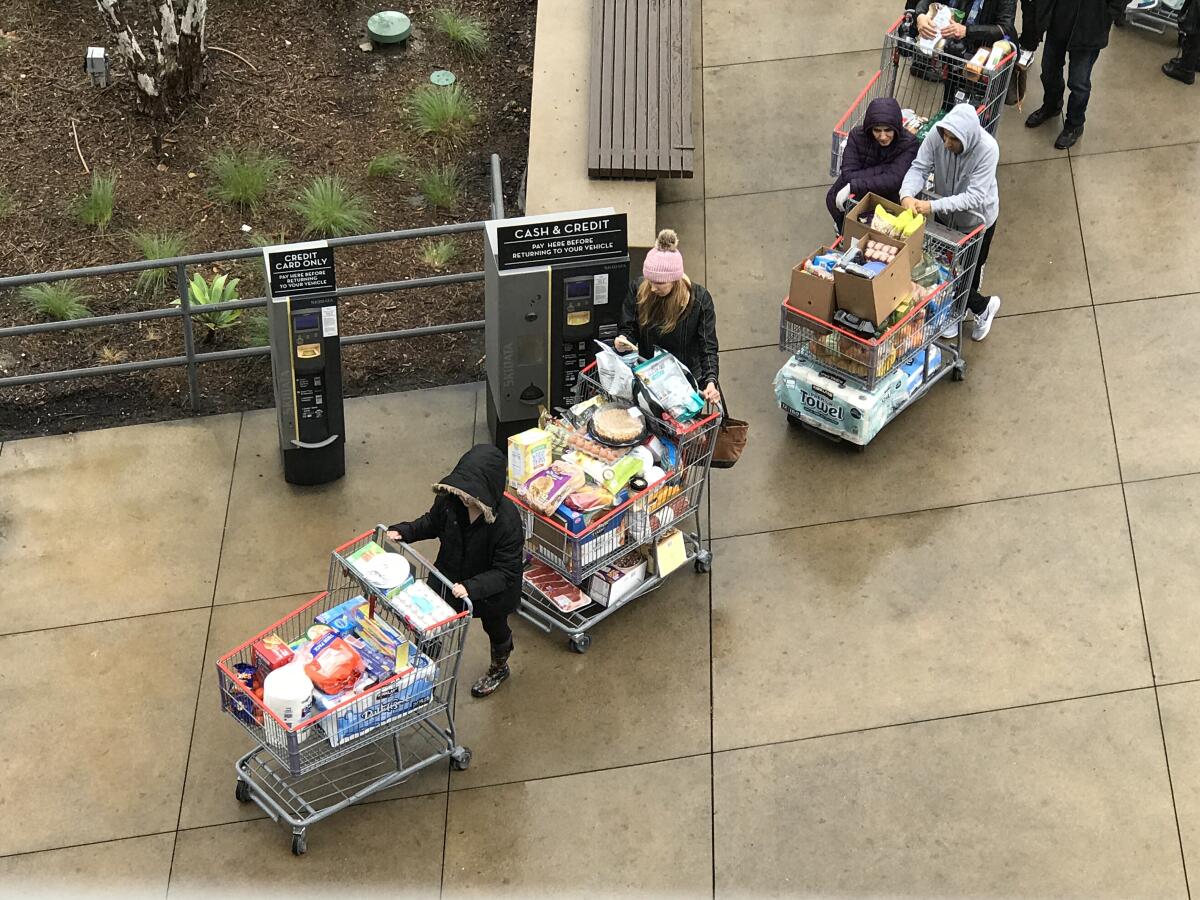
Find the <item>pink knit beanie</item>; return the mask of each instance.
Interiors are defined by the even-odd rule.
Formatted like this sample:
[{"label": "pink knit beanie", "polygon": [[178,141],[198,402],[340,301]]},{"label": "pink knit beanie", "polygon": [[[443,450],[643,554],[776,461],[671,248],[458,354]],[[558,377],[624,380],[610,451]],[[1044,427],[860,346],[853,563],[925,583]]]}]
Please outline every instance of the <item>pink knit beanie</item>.
[{"label": "pink knit beanie", "polygon": [[643,266],[643,275],[650,282],[660,284],[678,281],[685,277],[685,273],[682,255],[678,250],[678,236],[673,230],[665,229],[658,234],[655,247],[648,251]]}]

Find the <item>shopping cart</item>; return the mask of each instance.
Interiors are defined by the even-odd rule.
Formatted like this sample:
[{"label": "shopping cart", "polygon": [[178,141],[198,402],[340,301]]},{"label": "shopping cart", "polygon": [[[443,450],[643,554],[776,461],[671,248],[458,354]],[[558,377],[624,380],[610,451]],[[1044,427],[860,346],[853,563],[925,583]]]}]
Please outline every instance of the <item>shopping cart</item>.
[{"label": "shopping cart", "polygon": [[1003,57],[993,69],[973,68],[969,59],[944,51],[927,54],[920,49],[916,40],[904,35],[906,18],[901,16],[885,34],[879,67],[834,128],[831,145],[831,176],[837,178],[841,171],[842,154],[850,131],[862,123],[867,107],[872,100],[882,97],[891,97],[897,100],[905,116],[905,127],[923,139],[946,112],[959,103],[968,102],[976,107],[981,123],[988,132],[994,134],[997,128],[1017,56],[1016,50]]},{"label": "shopping cart", "polygon": [[[708,479],[722,415],[719,409],[709,407],[698,419],[685,423],[664,420],[653,427],[675,444],[679,455],[676,465],[660,479],[635,494],[578,533],[573,533],[557,520],[542,515],[514,493],[508,495],[517,506],[524,522],[527,552],[578,587],[591,576],[644,546],[652,546],[671,529],[680,529],[686,548],[685,564],[690,563],[698,574],[710,571],[712,555],[706,545],[699,510]],[[625,605],[659,587],[665,578],[653,574],[627,595],[604,606],[594,602],[575,610],[564,611],[526,577],[523,587],[520,615],[547,633],[557,629],[567,634],[570,649],[584,654],[591,645],[589,630]],[[595,362],[582,371],[576,393],[577,403],[604,393],[596,374]],[[685,531],[681,526],[694,516],[695,531]]]},{"label": "shopping cart", "polygon": [[[897,369],[923,354],[920,375],[915,388],[888,414],[888,423],[926,394],[931,387],[947,375],[958,381],[965,379],[967,364],[962,352],[962,322],[965,317],[972,280],[986,228],[980,224],[963,233],[950,225],[928,219],[922,251],[949,275],[935,291],[918,303],[881,336],[868,340],[794,306],[786,298],[781,307],[779,348],[871,391]],[[808,410],[784,408],[791,423],[838,440],[850,439]],[[958,214],[957,220],[970,218],[972,214]],[[936,355],[928,349],[936,345]]]},{"label": "shopping cart", "polygon": [[[457,741],[454,719],[455,690],[471,613],[470,600],[463,600],[463,611],[417,630],[389,606],[381,593],[358,575],[346,558],[372,540],[407,559],[416,579],[435,579],[449,589],[451,585],[421,554],[406,544],[389,541],[382,525],[337,548],[332,554],[327,590],[218,660],[217,669],[222,706],[254,739],[258,745],[235,762],[236,796],[240,802],[254,802],[276,821],[292,828],[292,853],[305,853],[307,827],[448,757],[454,770],[467,769],[472,752]],[[390,626],[416,648],[415,663],[324,712],[315,713],[290,727],[260,700],[239,677],[239,667],[256,664],[252,644],[273,633],[289,643],[304,637],[316,616],[360,595],[371,603],[371,615]]]},{"label": "shopping cart", "polygon": [[1169,27],[1178,30],[1181,16],[1181,11],[1159,2],[1152,8],[1145,10],[1126,9],[1126,21],[1132,26],[1159,34],[1164,34]]}]

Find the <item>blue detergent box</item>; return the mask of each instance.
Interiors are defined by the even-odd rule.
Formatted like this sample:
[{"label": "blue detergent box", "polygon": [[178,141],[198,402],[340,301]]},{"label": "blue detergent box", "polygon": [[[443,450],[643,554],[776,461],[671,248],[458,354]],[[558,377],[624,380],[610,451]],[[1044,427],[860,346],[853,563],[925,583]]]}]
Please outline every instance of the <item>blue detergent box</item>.
[{"label": "blue detergent box", "polygon": [[[924,379],[924,366],[926,351],[922,350],[915,354],[906,362],[899,367],[904,377],[904,385],[907,396],[911,396],[922,386]],[[939,347],[935,344],[930,344],[928,350],[930,356],[929,371],[930,376],[936,373],[941,363],[942,353]]]},{"label": "blue detergent box", "polygon": [[[433,693],[435,668],[427,664],[424,668],[399,679],[391,685],[364,693],[361,697],[318,721],[331,746],[335,747],[366,734],[430,701]],[[314,690],[313,703],[318,711],[323,712],[337,706],[346,700],[346,695],[330,696]]]}]

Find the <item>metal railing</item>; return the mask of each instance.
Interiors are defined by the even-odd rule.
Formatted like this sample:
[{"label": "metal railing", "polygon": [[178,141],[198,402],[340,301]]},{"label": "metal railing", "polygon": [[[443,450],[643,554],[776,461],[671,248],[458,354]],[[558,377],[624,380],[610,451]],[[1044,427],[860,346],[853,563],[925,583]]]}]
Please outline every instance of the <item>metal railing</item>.
[{"label": "metal railing", "polygon": [[[0,278],[0,290],[73,279],[134,273],[152,269],[173,269],[178,287],[178,305],[166,308],[0,328],[0,338],[60,332],[154,320],[178,318],[182,320],[184,355],[14,376],[0,377],[0,388],[122,374],[180,366],[186,366],[192,414],[200,412],[199,364],[270,355],[270,347],[253,347],[197,353],[192,318],[227,311],[266,307],[268,297],[245,298],[197,307],[189,298],[187,267],[230,261],[261,258],[262,251],[254,247],[240,250],[225,251]],[[485,222],[471,222],[328,239],[329,247],[349,247],[483,231]],[[469,272],[345,287],[336,290],[338,298],[484,281],[484,272]],[[484,322],[479,320],[341,337],[342,346],[483,330]],[[493,153],[490,166],[491,212],[494,219],[505,218],[499,155]]]}]

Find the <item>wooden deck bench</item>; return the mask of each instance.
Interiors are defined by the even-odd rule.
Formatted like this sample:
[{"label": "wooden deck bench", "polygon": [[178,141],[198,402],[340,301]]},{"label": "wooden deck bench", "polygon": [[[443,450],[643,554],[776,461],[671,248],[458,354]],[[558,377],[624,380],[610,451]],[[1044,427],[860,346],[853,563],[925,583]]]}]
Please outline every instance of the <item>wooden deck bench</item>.
[{"label": "wooden deck bench", "polygon": [[589,91],[588,174],[593,178],[691,178],[694,170],[694,145],[692,125],[692,0],[592,0],[592,23]]}]

